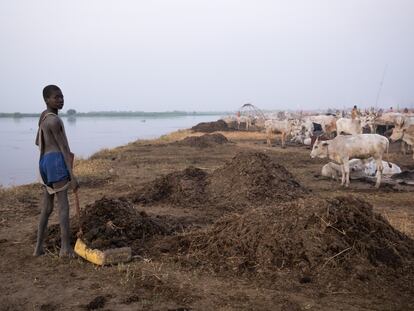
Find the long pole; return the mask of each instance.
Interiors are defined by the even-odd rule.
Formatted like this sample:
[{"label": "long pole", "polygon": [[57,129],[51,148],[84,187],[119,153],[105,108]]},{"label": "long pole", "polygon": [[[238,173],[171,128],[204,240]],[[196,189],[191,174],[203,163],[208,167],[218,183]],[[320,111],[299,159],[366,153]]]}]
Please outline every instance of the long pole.
[{"label": "long pole", "polygon": [[385,76],[388,65],[387,63],[384,69],[382,77],[378,91],[375,104],[375,108],[377,108],[379,98],[381,90],[382,90],[382,88]]}]

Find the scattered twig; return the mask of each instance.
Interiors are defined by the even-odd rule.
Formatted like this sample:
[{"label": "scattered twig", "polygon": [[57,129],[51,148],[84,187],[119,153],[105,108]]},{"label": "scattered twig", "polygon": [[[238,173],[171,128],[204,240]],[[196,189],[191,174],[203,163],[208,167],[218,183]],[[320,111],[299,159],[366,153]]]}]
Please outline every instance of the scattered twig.
[{"label": "scattered twig", "polygon": [[45,251],[45,253],[48,253],[46,254],[54,258],[58,258],[58,255],[57,255],[49,250],[49,249],[46,248]]},{"label": "scattered twig", "polygon": [[350,248],[347,248],[343,250],[335,255],[327,259],[323,265],[321,269],[322,271],[324,268],[330,261],[349,250],[353,249],[353,247],[348,247]]},{"label": "scattered twig", "polygon": [[345,230],[341,230],[335,227],[328,222],[326,221],[321,217],[317,215],[317,217],[321,219],[325,224],[326,226],[331,228],[335,230],[343,235],[347,235],[346,234]]}]

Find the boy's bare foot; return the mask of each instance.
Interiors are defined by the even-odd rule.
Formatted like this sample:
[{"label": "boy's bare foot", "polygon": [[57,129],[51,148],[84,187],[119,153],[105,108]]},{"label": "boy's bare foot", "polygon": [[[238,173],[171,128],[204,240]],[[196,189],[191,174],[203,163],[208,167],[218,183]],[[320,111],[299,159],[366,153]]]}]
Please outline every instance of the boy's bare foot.
[{"label": "boy's bare foot", "polygon": [[37,257],[40,256],[44,255],[45,253],[43,249],[44,248],[36,248],[33,254],[33,256]]},{"label": "boy's bare foot", "polygon": [[75,258],[76,256],[73,250],[74,249],[64,250],[66,249],[61,249],[59,255],[60,258]]}]

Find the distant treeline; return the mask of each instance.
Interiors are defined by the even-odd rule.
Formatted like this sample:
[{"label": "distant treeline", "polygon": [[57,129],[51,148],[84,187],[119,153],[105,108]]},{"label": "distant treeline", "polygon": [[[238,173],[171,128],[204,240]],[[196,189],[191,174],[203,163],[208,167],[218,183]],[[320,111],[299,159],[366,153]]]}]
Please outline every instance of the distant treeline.
[{"label": "distant treeline", "polygon": [[[66,113],[59,113],[60,116],[67,117],[146,117],[150,118],[163,117],[193,116],[212,115],[224,115],[234,113],[234,112],[217,111],[205,112],[199,112],[195,111],[191,112],[181,111],[151,112],[135,111],[103,111],[81,112],[77,112],[73,109],[69,109]],[[41,113],[24,113],[17,112],[13,113],[0,113],[0,118],[12,118],[35,117],[39,117]]]}]

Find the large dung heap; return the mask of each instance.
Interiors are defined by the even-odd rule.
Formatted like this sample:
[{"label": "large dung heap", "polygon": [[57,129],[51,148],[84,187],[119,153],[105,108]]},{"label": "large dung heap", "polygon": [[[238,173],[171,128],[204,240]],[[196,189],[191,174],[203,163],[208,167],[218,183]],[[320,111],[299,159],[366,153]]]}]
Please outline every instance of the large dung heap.
[{"label": "large dung heap", "polygon": [[414,241],[391,226],[380,214],[374,213],[369,203],[352,197],[340,197],[330,200],[309,197],[286,203],[278,204],[271,207],[253,209],[242,214],[232,214],[223,217],[207,228],[182,235],[177,237],[183,259],[197,265],[209,266],[218,272],[249,273],[270,277],[281,271],[287,271],[299,275],[320,278],[344,279],[355,278],[366,280],[375,275],[391,271],[391,275],[402,276],[414,268]]},{"label": "large dung heap", "polygon": [[211,133],[217,131],[226,131],[230,130],[226,122],[225,121],[221,119],[213,122],[202,122],[192,127],[191,130],[198,132]]},{"label": "large dung heap", "polygon": [[183,207],[192,207],[196,208],[205,203],[206,197],[206,182],[207,174],[205,171],[191,166],[182,171],[175,172],[162,176],[147,184],[143,188],[139,193],[133,195],[133,199],[134,203],[150,204],[158,202],[170,204]]},{"label": "large dung heap", "polygon": [[172,173],[162,176],[147,184],[138,193],[133,195],[134,203],[150,204],[161,202],[183,207],[204,207],[209,206],[221,209],[236,209],[276,202],[283,202],[302,197],[307,194],[307,190],[298,183],[289,171],[265,154],[258,152],[247,152],[238,154],[223,166],[210,174],[200,169],[193,167],[189,167],[182,171]]},{"label": "large dung heap", "polygon": [[213,147],[219,145],[227,144],[229,142],[225,136],[221,134],[217,133],[213,134],[205,134],[201,136],[189,136],[178,142],[178,145],[202,148]]},{"label": "large dung heap", "polygon": [[260,152],[242,152],[235,156],[222,167],[214,171],[209,178],[209,189],[212,196],[217,203],[223,206],[229,206],[240,207],[261,205],[276,202],[283,202],[302,197],[309,192],[297,182],[293,175],[283,166],[267,155]]}]

